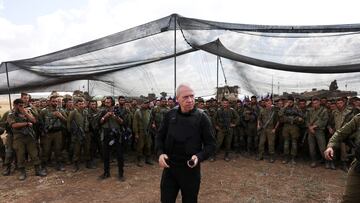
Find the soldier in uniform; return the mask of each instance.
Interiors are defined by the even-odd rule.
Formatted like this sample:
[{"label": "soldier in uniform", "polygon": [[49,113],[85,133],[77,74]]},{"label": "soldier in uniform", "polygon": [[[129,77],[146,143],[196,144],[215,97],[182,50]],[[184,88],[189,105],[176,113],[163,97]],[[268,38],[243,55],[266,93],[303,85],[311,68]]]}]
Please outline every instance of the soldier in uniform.
[{"label": "soldier in uniform", "polygon": [[[42,131],[42,135],[40,138],[42,145],[42,165],[46,171],[47,162],[51,157],[52,148],[55,153],[55,158],[57,163],[56,168],[57,170],[64,171],[65,169],[63,165],[63,158],[61,153],[63,137],[62,136],[62,127],[65,122],[66,124],[66,116],[64,111],[58,107],[57,102],[57,96],[50,96],[50,105],[46,108],[40,111],[39,121],[42,123],[43,128]],[[51,147],[54,146],[54,148]]]},{"label": "soldier in uniform", "polygon": [[99,126],[100,120],[100,112],[98,108],[97,107],[97,101],[93,100],[90,100],[88,110],[89,128],[91,136],[90,156],[92,161],[92,165],[96,166],[95,165],[95,159],[98,154],[102,157],[103,157],[103,152],[101,140],[100,135],[100,124]]},{"label": "soldier in uniform", "polygon": [[345,191],[342,202],[346,203],[349,202],[360,202],[360,168],[359,161],[360,155],[359,151],[360,141],[360,134],[357,132],[360,127],[360,114],[354,116],[351,121],[344,125],[342,128],[338,129],[330,139],[325,152],[324,151],[324,155],[327,160],[333,160],[334,156],[334,148],[338,148],[342,142],[350,143],[351,147],[354,147],[355,152],[355,158],[351,165],[350,170],[349,168],[346,184]]},{"label": "soldier in uniform", "polygon": [[278,126],[279,125],[277,112],[273,106],[272,105],[272,100],[268,98],[264,100],[265,104],[265,108],[261,109],[260,112],[258,119],[258,132],[260,132],[259,153],[257,159],[258,160],[262,160],[265,149],[265,143],[267,139],[268,144],[268,148],[270,156],[269,162],[272,163],[275,161],[275,133]]},{"label": "soldier in uniform", "polygon": [[247,152],[249,155],[254,152],[255,152],[259,142],[257,134],[257,119],[258,115],[254,109],[250,105],[246,105],[244,106],[243,117],[245,125],[244,130],[245,136],[247,140]]},{"label": "soldier in uniform", "polygon": [[237,113],[239,117],[239,121],[234,129],[234,136],[233,141],[234,147],[237,153],[240,153],[242,149],[243,150],[245,149],[246,143],[244,142],[246,142],[244,130],[246,124],[245,124],[243,116],[244,111],[244,107],[242,102],[241,100],[237,100],[235,110]]},{"label": "soldier in uniform", "polygon": [[79,164],[82,147],[83,149],[83,156],[86,162],[86,167],[91,169],[95,168],[91,162],[90,151],[91,137],[89,131],[89,127],[88,112],[85,108],[85,100],[81,97],[75,98],[75,110],[71,111],[67,119],[67,128],[69,132],[71,132],[72,143],[74,151],[74,155],[73,159],[74,165],[74,172],[77,172],[79,169]]},{"label": "soldier in uniform", "polygon": [[115,100],[111,97],[106,97],[104,103],[105,107],[103,109],[101,113],[100,121],[102,138],[103,144],[104,173],[100,177],[101,179],[105,179],[110,177],[110,156],[111,148],[115,146],[117,160],[118,164],[118,177],[120,181],[124,181],[124,169],[123,171],[124,163],[122,145],[121,146],[122,139],[120,135],[120,130],[124,122],[124,120],[118,114],[115,114],[114,110]]},{"label": "soldier in uniform", "polygon": [[173,109],[175,107],[176,103],[175,104],[175,99],[174,99],[170,97],[168,98],[167,107],[168,105],[169,109]]},{"label": "soldier in uniform", "polygon": [[3,161],[4,169],[2,174],[5,176],[9,176],[11,172],[11,165],[14,160],[16,161],[16,158],[15,151],[13,148],[13,137],[14,137],[12,133],[11,126],[7,123],[7,119],[9,114],[15,110],[10,110],[5,112],[0,121],[0,123],[1,127],[5,128],[6,132],[5,152],[4,160]]},{"label": "soldier in uniform", "polygon": [[153,166],[153,162],[151,160],[151,151],[152,141],[150,133],[149,135],[150,119],[151,113],[149,109],[149,101],[144,101],[140,109],[137,109],[135,113],[133,123],[133,127],[135,138],[137,157],[137,166],[142,167],[142,158],[144,154],[145,156],[145,163]]},{"label": "soldier in uniform", "polygon": [[[338,130],[342,127],[353,118],[354,115],[352,109],[346,107],[344,100],[340,98],[336,100],[336,103],[337,109],[333,110],[331,118],[334,120],[332,121],[334,124],[334,128],[329,128],[329,131],[331,135],[337,130]],[[347,151],[345,143],[341,143],[340,146],[340,159],[342,163],[342,169],[346,171],[348,170],[347,163],[348,159],[347,158]],[[334,162],[330,160],[330,168],[335,169]]]},{"label": "soldier in uniform", "polygon": [[215,127],[218,131],[217,140],[217,148],[216,152],[219,152],[220,148],[224,141],[225,149],[225,153],[224,160],[226,161],[230,161],[230,159],[229,154],[231,150],[231,146],[233,137],[233,133],[234,129],[239,122],[239,117],[237,113],[234,109],[229,106],[229,102],[228,99],[224,98],[222,100],[222,107],[218,109],[215,115]]},{"label": "soldier in uniform", "polygon": [[[63,127],[63,142],[62,150],[67,156],[69,163],[72,163],[73,159],[73,148],[71,138],[71,133],[67,128],[67,122]],[[74,110],[74,105],[72,97],[69,94],[69,96],[64,98],[63,102],[64,106],[63,108],[67,119],[70,114],[70,112]]]},{"label": "soldier in uniform", "polygon": [[[312,108],[308,110],[308,114],[306,117],[306,125],[308,129],[308,140],[310,156],[312,160],[311,167],[316,167],[316,144],[317,144],[320,151],[322,157],[324,157],[324,153],[326,145],[325,134],[325,129],[327,125],[328,119],[328,112],[326,108],[322,106],[320,106],[320,100],[317,98],[313,98],[312,101]],[[327,169],[329,167],[329,163],[327,161],[326,165]]]},{"label": "soldier in uniform", "polygon": [[7,121],[12,130],[13,136],[14,136],[13,145],[15,151],[17,155],[17,162],[20,173],[19,180],[26,180],[25,163],[25,151],[27,151],[35,167],[35,176],[46,176],[46,172],[41,169],[40,164],[41,162],[39,158],[36,143],[35,137],[35,133],[32,127],[36,120],[34,116],[26,109],[24,107],[24,103],[21,99],[17,99],[13,101],[14,106],[14,110],[9,115]]},{"label": "soldier in uniform", "polygon": [[167,106],[167,101],[165,97],[162,97],[160,100],[160,105],[154,107],[151,113],[152,115],[152,123],[151,123],[153,130],[154,128],[157,132],[160,127],[160,125],[163,119],[165,114],[170,110]]},{"label": "soldier in uniform", "polygon": [[[279,113],[279,117],[284,125],[283,126],[282,135],[284,139],[284,151],[285,159],[282,163],[286,164],[290,161],[290,157],[291,158],[291,162],[292,164],[296,164],[295,158],[296,158],[298,150],[298,140],[300,136],[299,129],[299,125],[304,122],[304,119],[299,111],[294,105],[294,98],[290,96],[284,106],[284,108],[280,109]],[[291,154],[290,152],[290,141],[291,142]]]}]

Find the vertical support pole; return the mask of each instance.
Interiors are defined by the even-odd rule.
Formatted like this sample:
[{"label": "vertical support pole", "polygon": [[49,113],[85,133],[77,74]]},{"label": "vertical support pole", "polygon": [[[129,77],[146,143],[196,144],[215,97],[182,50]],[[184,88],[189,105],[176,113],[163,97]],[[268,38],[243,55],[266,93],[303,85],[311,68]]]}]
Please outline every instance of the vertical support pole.
[{"label": "vertical support pole", "polygon": [[87,80],[87,91],[90,96],[90,80]]},{"label": "vertical support pole", "polygon": [[12,109],[11,94],[10,91],[9,76],[8,71],[7,62],[5,62],[6,74],[7,80],[8,94],[9,98],[9,102],[10,110]]},{"label": "vertical support pole", "polygon": [[272,81],[271,94],[271,98],[272,102],[274,102],[273,89],[274,86],[273,81],[273,74],[272,76]]},{"label": "vertical support pole", "polygon": [[219,96],[218,94],[219,92],[219,88],[218,90],[219,86],[219,60],[220,58],[217,54],[217,81],[216,85],[217,83],[216,88],[216,100],[219,101],[219,97],[218,99]]},{"label": "vertical support pole", "polygon": [[176,64],[177,64],[176,60],[177,56],[176,58],[177,53],[176,44],[177,44],[176,41],[177,27],[176,23],[177,25],[177,15],[174,15],[174,98],[176,98],[176,84],[177,86],[176,81]]}]

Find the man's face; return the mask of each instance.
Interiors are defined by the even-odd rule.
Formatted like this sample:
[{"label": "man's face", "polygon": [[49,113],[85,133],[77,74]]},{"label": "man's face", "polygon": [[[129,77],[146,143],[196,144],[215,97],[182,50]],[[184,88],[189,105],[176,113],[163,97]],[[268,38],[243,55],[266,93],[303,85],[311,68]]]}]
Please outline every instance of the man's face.
[{"label": "man's face", "polygon": [[78,103],[76,104],[79,109],[84,109],[85,107],[85,102],[83,101],[78,101],[80,102],[76,102]]},{"label": "man's face", "polygon": [[301,109],[305,109],[306,107],[306,102],[302,101],[301,100],[298,104],[299,108]]},{"label": "man's face", "polygon": [[172,100],[168,100],[168,106],[173,107],[174,105],[174,101]]},{"label": "man's face", "polygon": [[28,104],[30,98],[29,95],[23,95],[21,98],[22,101],[26,104]]},{"label": "man's face", "polygon": [[337,102],[336,100],[336,105],[339,110],[342,110],[344,108],[345,104],[343,100],[338,100]]},{"label": "man's face", "polygon": [[118,101],[119,105],[122,106],[124,105],[126,101],[125,98],[120,98]]},{"label": "man's face", "polygon": [[318,109],[320,106],[320,101],[318,100],[313,100],[312,103],[312,107],[316,109]]},{"label": "man's face", "polygon": [[322,105],[326,105],[327,101],[327,99],[326,98],[322,98],[320,101],[321,106]]},{"label": "man's face", "polygon": [[181,108],[182,112],[187,112],[191,111],[194,107],[195,103],[194,93],[192,89],[188,87],[184,86],[180,88],[179,93],[177,96],[177,99]]},{"label": "man's face", "polygon": [[58,102],[56,98],[52,98],[50,101],[50,103],[51,107],[56,108],[58,106]]},{"label": "man's face", "polygon": [[272,100],[268,99],[270,100],[265,101],[265,107],[268,108],[272,107]]},{"label": "man's face", "polygon": [[288,102],[288,106],[291,107],[293,107],[294,103],[294,102],[295,101],[291,100],[286,101]]},{"label": "man's face", "polygon": [[66,104],[66,108],[68,109],[72,109],[74,105],[73,101],[71,100],[69,100]]},{"label": "man's face", "polygon": [[222,101],[222,104],[223,108],[228,108],[229,106],[229,101]]},{"label": "man's face", "polygon": [[89,107],[91,108],[89,109],[96,110],[97,106],[97,103],[95,102],[90,102]]},{"label": "man's face", "polygon": [[167,102],[167,100],[160,100],[160,104],[162,107],[166,106]]},{"label": "man's face", "polygon": [[204,109],[205,105],[204,102],[199,102],[197,106],[199,109]]},{"label": "man's face", "polygon": [[283,100],[279,100],[277,104],[278,107],[281,108],[284,106]]},{"label": "man's face", "polygon": [[254,98],[251,98],[251,103],[252,105],[256,104],[257,101],[256,98],[252,97]]},{"label": "man's face", "polygon": [[25,105],[22,103],[14,105],[15,109],[20,110],[24,109]]},{"label": "man's face", "polygon": [[148,109],[149,107],[149,103],[144,103],[140,106],[144,109]]},{"label": "man's face", "polygon": [[112,102],[111,99],[106,99],[104,103],[106,107],[111,107],[112,106]]}]

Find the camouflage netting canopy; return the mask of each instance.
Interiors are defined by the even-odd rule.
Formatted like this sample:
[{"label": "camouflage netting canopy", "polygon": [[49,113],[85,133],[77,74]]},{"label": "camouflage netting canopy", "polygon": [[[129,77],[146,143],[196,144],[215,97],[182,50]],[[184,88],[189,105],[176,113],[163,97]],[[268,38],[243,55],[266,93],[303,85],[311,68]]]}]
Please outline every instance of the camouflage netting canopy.
[{"label": "camouflage netting canopy", "polygon": [[90,94],[137,96],[163,92],[173,95],[175,84],[186,82],[192,84],[198,96],[205,96],[214,95],[218,80],[219,86],[228,85],[238,85],[241,89],[239,94],[247,94],[264,95],[268,93],[297,92],[314,89],[328,89],[331,81],[337,80],[339,88],[358,91],[360,74],[360,24],[309,26],[286,26],[252,25],[217,22],[184,17],[174,14],[106,37],[105,37],[59,51],[34,58],[5,62],[0,65],[0,94],[17,93],[21,91],[40,92],[55,90],[59,91],[90,90]]}]

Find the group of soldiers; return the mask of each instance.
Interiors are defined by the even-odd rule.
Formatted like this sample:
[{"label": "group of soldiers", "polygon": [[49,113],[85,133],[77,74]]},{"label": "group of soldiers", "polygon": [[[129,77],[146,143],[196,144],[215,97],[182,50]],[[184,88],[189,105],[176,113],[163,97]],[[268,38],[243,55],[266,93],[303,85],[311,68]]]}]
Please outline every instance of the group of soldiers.
[{"label": "group of soldiers", "polygon": [[[20,173],[19,180],[26,180],[26,164],[30,159],[35,168],[35,176],[47,176],[48,166],[55,166],[56,171],[65,171],[64,164],[72,164],[74,173],[80,169],[80,163],[84,162],[86,168],[92,169],[96,167],[96,161],[99,157],[103,162],[104,173],[99,176],[103,179],[110,177],[110,160],[116,157],[118,168],[118,177],[120,181],[124,181],[124,152],[135,151],[137,166],[141,167],[145,164],[153,165],[154,149],[154,138],[159,129],[165,114],[176,105],[176,100],[163,98],[151,101],[147,100],[130,99],[120,96],[118,98],[106,97],[101,101],[101,105],[96,101],[78,91],[72,95],[59,96],[56,92],[51,94],[48,99],[31,99],[29,94],[23,92],[20,99],[14,99],[13,108],[2,116],[0,123],[1,127],[7,131],[5,143],[0,140],[0,152],[3,163],[3,176],[11,175],[13,165],[15,165]],[[311,161],[311,167],[316,167],[320,161],[325,161],[325,168],[335,169],[335,162],[323,160],[326,146],[328,140],[334,132],[351,120],[353,116],[360,112],[360,98],[353,98],[349,100],[345,97],[334,100],[328,100],[324,98],[313,98],[309,101],[290,97],[276,100],[274,104],[272,99],[266,98],[259,101],[254,95],[250,100],[242,100],[230,101],[224,98],[219,102],[214,99],[205,100],[201,98],[196,99],[196,107],[204,110],[211,119],[217,142],[217,152],[211,156],[210,161],[215,161],[221,149],[225,150],[224,157],[225,161],[229,161],[233,152],[255,157],[257,161],[262,160],[268,155],[270,164],[276,161],[276,154],[283,154],[283,164],[296,164],[297,157],[309,155]],[[340,165],[346,171],[349,161],[349,155],[350,151],[346,144],[342,143],[338,152]]]}]

